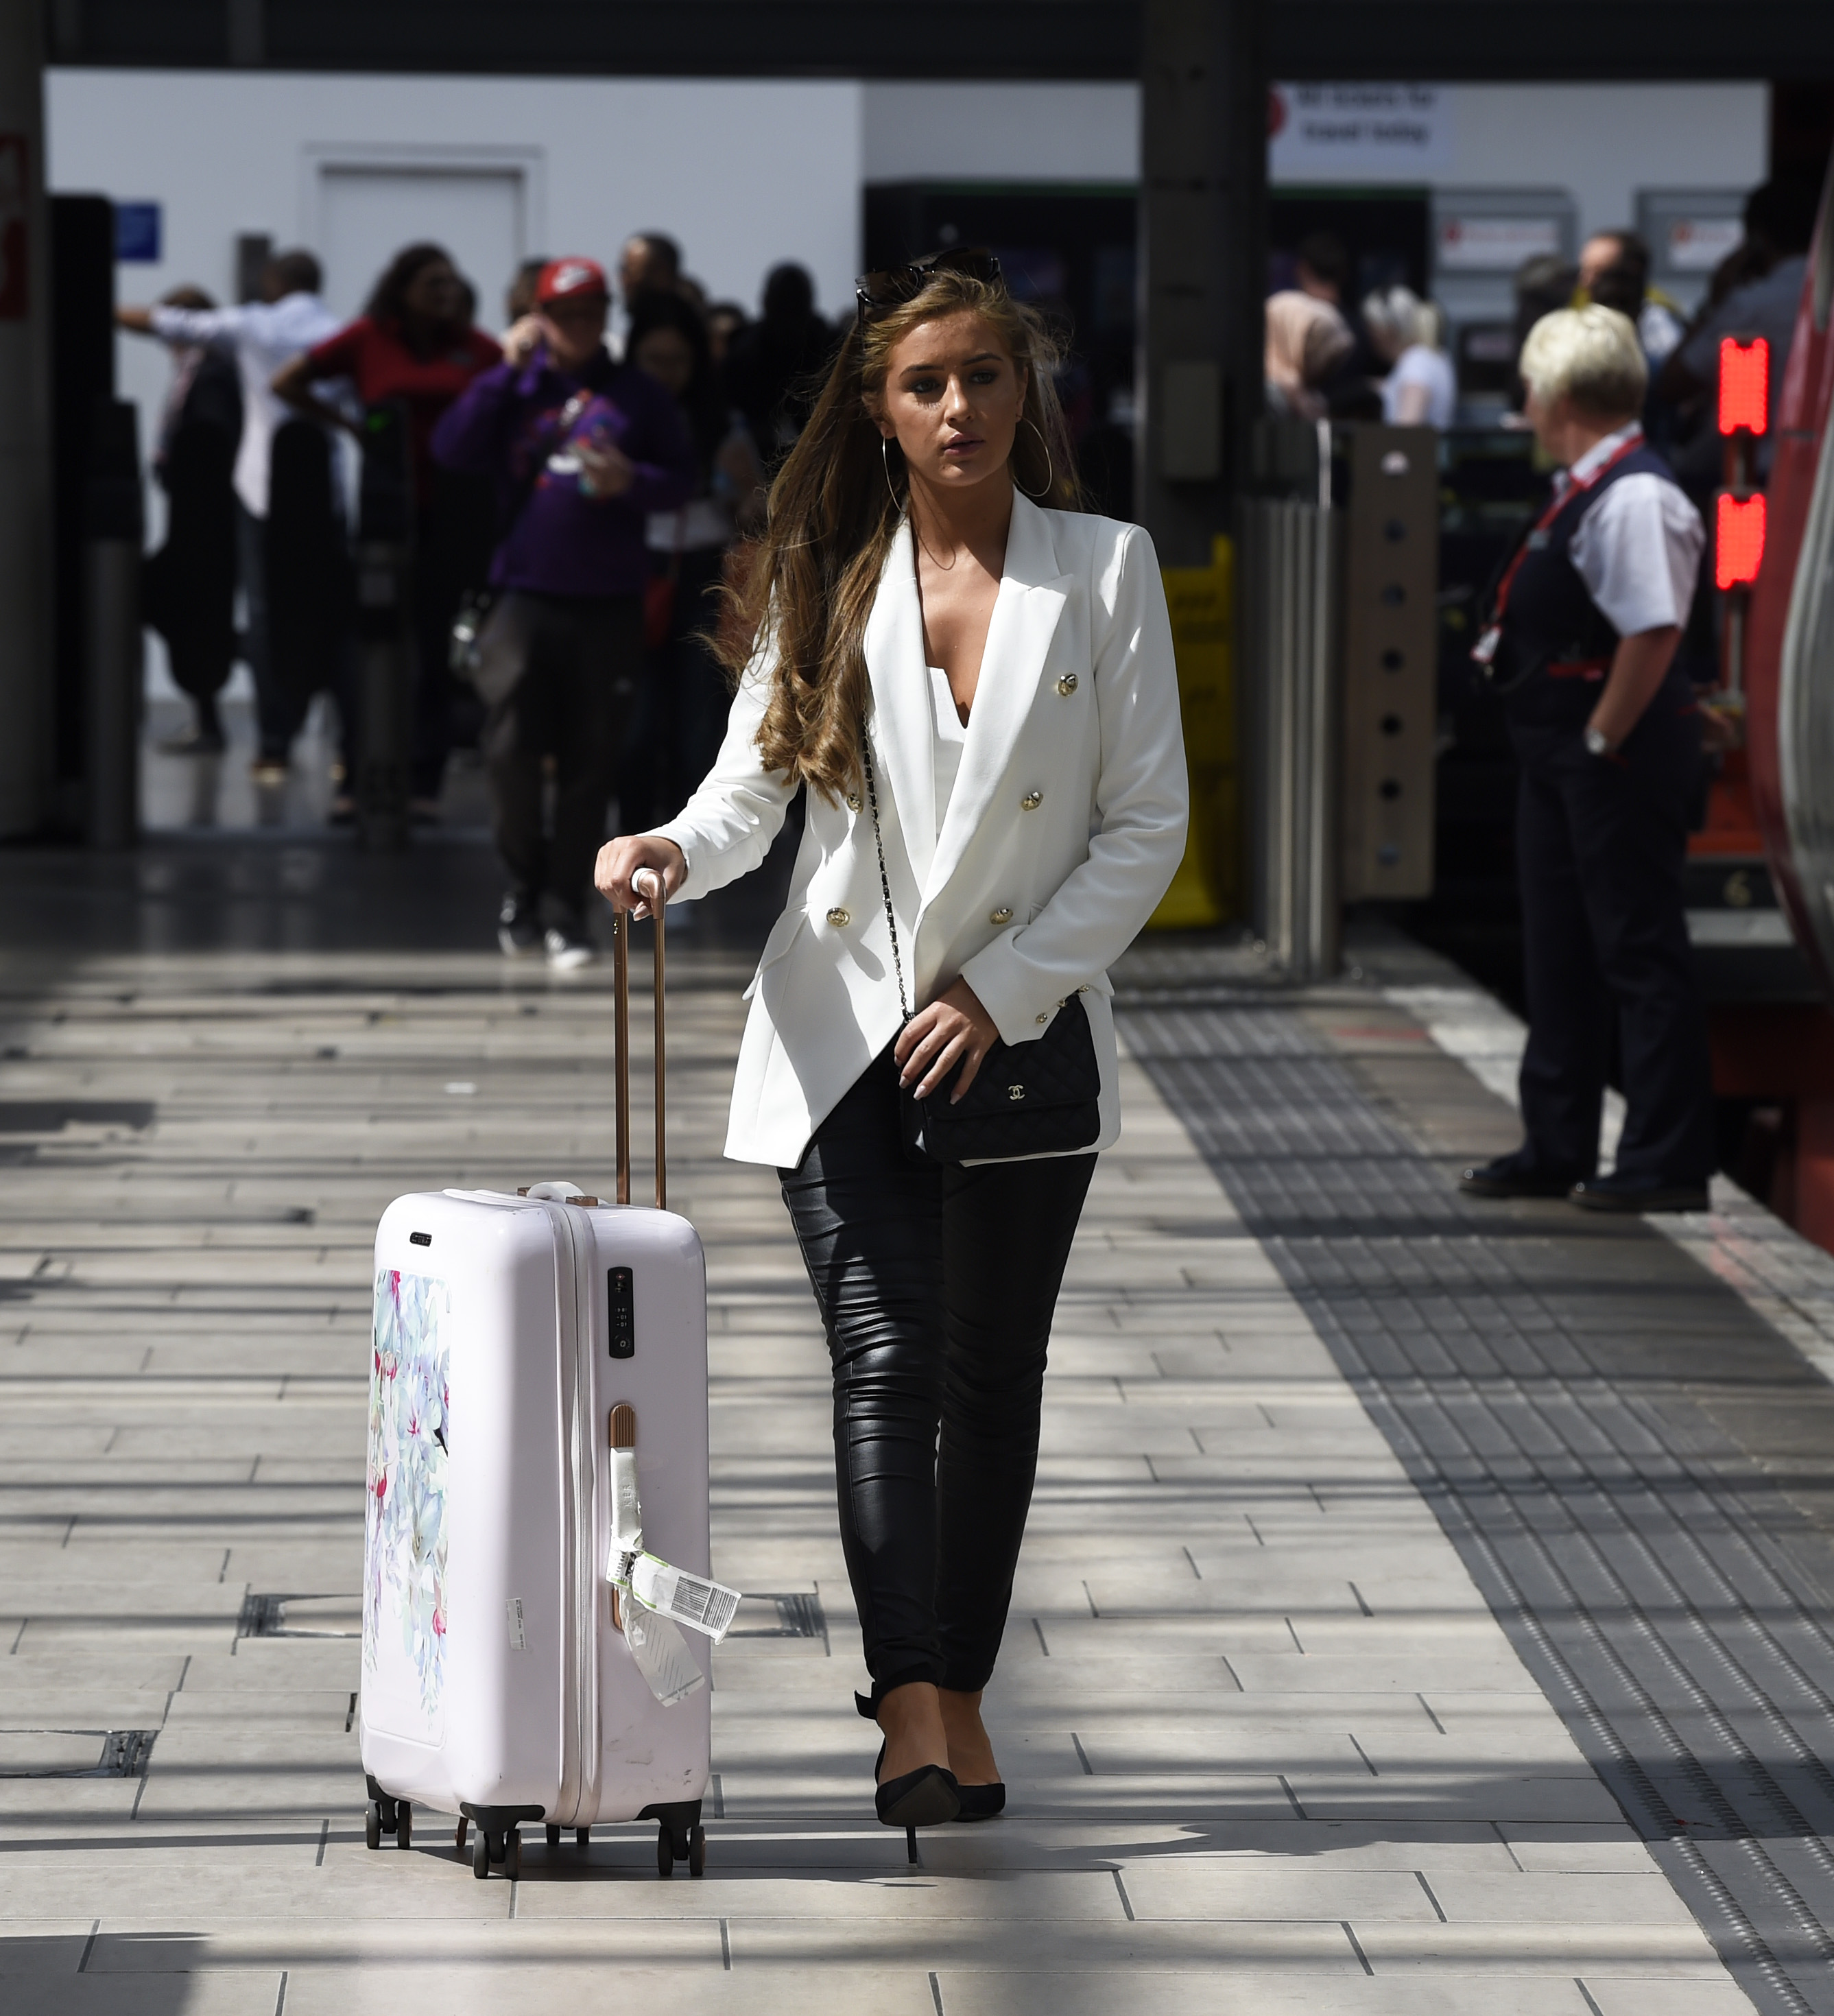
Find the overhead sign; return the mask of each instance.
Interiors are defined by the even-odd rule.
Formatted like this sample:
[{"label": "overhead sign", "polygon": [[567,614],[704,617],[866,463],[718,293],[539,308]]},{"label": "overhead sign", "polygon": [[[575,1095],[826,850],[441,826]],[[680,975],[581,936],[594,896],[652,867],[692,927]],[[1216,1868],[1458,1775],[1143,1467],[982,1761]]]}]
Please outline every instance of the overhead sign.
[{"label": "overhead sign", "polygon": [[1437,231],[1437,266],[1440,271],[1512,272],[1531,257],[1559,254],[1562,249],[1562,218],[1554,215],[1474,215],[1453,214],[1440,217]]},{"label": "overhead sign", "polygon": [[1273,182],[1356,179],[1418,180],[1426,171],[1444,165],[1450,156],[1453,92],[1444,86],[1411,83],[1352,83],[1276,84],[1270,92],[1268,171]]}]

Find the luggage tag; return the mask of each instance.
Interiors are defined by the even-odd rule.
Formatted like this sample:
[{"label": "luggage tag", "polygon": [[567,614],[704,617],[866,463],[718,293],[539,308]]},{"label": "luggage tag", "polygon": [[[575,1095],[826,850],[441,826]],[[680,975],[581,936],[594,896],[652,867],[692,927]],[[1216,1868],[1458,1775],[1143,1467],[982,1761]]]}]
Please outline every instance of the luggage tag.
[{"label": "luggage tag", "polygon": [[665,1707],[674,1705],[707,1686],[706,1677],[697,1665],[680,1629],[669,1619],[646,1611],[638,1602],[625,1601],[619,1605],[621,1629],[634,1661],[656,1698]]},{"label": "luggage tag", "polygon": [[624,1579],[618,1583],[647,1609],[701,1633],[717,1643],[734,1618],[740,1598],[740,1592],[681,1570],[645,1551],[626,1557]]},{"label": "luggage tag", "polygon": [[671,1706],[707,1684],[679,1628],[684,1623],[718,1643],[733,1619],[741,1596],[737,1591],[674,1567],[642,1549],[642,1517],[636,1477],[635,1409],[622,1402],[611,1410],[608,1424],[612,1491],[611,1526],[612,1558],[607,1576],[617,1593],[614,1614],[635,1662],[659,1701]]}]

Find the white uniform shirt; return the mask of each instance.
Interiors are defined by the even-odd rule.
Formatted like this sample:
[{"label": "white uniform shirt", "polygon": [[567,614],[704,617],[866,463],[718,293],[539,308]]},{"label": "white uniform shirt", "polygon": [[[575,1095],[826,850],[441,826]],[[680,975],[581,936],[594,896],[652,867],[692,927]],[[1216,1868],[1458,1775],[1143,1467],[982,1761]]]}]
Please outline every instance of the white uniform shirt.
[{"label": "white uniform shirt", "polygon": [[338,331],[343,326],[315,294],[297,291],[273,304],[256,303],[206,311],[159,305],[150,311],[153,333],[169,343],[215,346],[233,352],[238,366],[243,399],[243,423],[233,479],[237,496],[252,516],[263,519],[268,514],[270,449],[274,432],[291,414],[272,391],[272,380],[286,363]]},{"label": "white uniform shirt", "polygon": [[[1617,478],[1588,509],[1568,545],[1568,555],[1595,604],[1621,636],[1687,623],[1706,535],[1696,508],[1674,482],[1652,473],[1639,472]],[[1633,423],[1602,440],[1554,481],[1559,495],[1593,477],[1624,446],[1642,437],[1641,423]]]}]

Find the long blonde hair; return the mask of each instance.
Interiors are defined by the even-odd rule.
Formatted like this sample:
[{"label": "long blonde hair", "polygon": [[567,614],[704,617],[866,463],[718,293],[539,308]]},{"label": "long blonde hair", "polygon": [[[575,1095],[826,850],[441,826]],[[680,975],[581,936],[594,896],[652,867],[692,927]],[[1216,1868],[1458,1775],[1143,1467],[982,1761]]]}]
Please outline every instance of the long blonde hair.
[{"label": "long blonde hair", "polygon": [[1059,353],[1041,319],[998,282],[940,268],[909,301],[882,310],[847,333],[805,428],[772,484],[767,526],[728,597],[714,648],[732,675],[743,674],[763,642],[774,655],[769,697],[756,742],[765,769],[799,779],[834,801],[858,780],[861,734],[869,692],[863,643],[880,575],[908,502],[901,455],[887,452],[868,408],[883,394],[893,348],[918,325],[966,310],[979,316],[997,333],[1027,380],[1011,459],[1013,481],[1040,504],[1078,509],[1082,502],[1053,376]]}]

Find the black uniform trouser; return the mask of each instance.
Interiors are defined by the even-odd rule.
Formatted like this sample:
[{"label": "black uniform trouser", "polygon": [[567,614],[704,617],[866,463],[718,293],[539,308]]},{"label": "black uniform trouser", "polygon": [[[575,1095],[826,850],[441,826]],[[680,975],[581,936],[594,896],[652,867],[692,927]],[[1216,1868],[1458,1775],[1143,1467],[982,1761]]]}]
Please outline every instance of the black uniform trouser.
[{"label": "black uniform trouser", "polygon": [[1519,1082],[1530,1157],[1537,1168],[1581,1179],[1594,1173],[1613,1019],[1627,1114],[1616,1164],[1620,1175],[1638,1182],[1674,1185],[1705,1181],[1715,1161],[1706,1017],[1696,983],[1684,913],[1683,880],[1688,815],[1700,766],[1699,718],[1662,693],[1614,758],[1589,754],[1580,728],[1512,728],[1520,766],[1517,833],[1530,1031]]},{"label": "black uniform trouser", "polygon": [[963,1167],[912,1161],[901,1140],[897,1068],[888,1046],[821,1125],[797,1168],[779,1172],[826,1332],[834,1373],[834,1435],[840,1530],[876,1701],[894,1687],[919,1679],[972,1693],[987,1683],[1001,1643],[1035,1473],[1047,1349],[1055,1302],[1096,1158],[1093,1154]]},{"label": "black uniform trouser", "polygon": [[[636,696],[643,649],[641,600],[635,596],[593,598],[555,596],[512,590],[491,614],[495,646],[512,660],[508,694],[492,710],[481,739],[491,794],[494,837],[516,894],[533,905],[545,896],[565,922],[575,926],[583,919],[628,720]],[[551,835],[543,833],[544,758],[555,758],[555,793]]]}]

